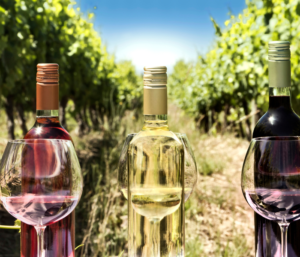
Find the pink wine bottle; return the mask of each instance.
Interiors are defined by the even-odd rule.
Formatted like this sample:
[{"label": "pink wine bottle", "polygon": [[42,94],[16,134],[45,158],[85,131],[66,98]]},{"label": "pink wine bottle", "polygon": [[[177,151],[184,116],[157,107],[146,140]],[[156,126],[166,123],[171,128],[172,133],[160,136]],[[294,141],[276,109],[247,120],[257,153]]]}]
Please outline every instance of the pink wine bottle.
[{"label": "pink wine bottle", "polygon": [[[34,125],[24,137],[26,139],[36,139],[40,138],[47,139],[59,139],[72,140],[72,138],[59,122],[58,112],[59,104],[59,68],[58,64],[49,63],[37,64],[36,104],[36,121]],[[47,227],[45,232],[44,245],[46,253],[46,257],[71,257],[75,256],[74,250],[75,248],[75,211],[74,211],[63,219]],[[37,257],[37,238],[35,228],[22,222],[21,229],[21,257]],[[25,179],[22,182],[24,187],[30,182]]]}]

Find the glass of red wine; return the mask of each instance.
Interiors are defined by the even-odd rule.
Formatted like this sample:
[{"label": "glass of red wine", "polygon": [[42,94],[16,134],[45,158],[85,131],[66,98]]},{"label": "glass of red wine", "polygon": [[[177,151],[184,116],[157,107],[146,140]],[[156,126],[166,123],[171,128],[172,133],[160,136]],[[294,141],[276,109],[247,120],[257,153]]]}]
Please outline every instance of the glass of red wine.
[{"label": "glass of red wine", "polygon": [[0,163],[0,199],[4,207],[11,215],[25,223],[34,226],[36,230],[38,238],[38,257],[45,257],[44,240],[44,233],[46,226],[50,225],[62,219],[72,212],[76,206],[82,194],[83,182],[80,165],[75,151],[72,142],[68,140],[52,139],[27,139],[23,140],[16,140],[8,142]]},{"label": "glass of red wine", "polygon": [[289,224],[294,221],[300,219],[300,137],[264,137],[252,139],[245,158],[242,171],[241,182],[242,191],[246,200],[252,209],[258,214],[265,218],[275,222],[280,226],[281,232],[281,253],[277,254],[283,257],[287,257],[287,232]]}]

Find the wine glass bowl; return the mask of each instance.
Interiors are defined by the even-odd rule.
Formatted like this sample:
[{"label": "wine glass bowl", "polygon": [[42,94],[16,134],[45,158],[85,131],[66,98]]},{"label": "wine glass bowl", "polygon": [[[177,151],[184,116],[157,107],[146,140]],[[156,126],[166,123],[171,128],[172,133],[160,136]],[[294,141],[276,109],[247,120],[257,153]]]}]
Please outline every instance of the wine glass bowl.
[{"label": "wine glass bowl", "polygon": [[[42,242],[42,238],[45,227],[54,223],[62,219],[72,212],[76,206],[82,194],[82,178],[80,166],[72,142],[68,140],[48,139],[27,139],[19,140],[9,141],[1,160],[0,167],[0,198],[5,209],[14,217],[29,225],[34,225],[40,237],[38,241]],[[43,244],[39,243],[40,247],[38,251],[38,256],[43,256],[44,253]]]},{"label": "wine glass bowl", "polygon": [[192,149],[189,141],[186,134],[184,133],[175,133],[176,135],[181,141],[184,147],[184,157],[185,161],[184,166],[185,167],[184,174],[184,187],[185,201],[187,201],[191,194],[192,193],[197,181],[197,168],[196,161],[193,150]]},{"label": "wine glass bowl", "polygon": [[[184,185],[183,186],[184,179],[184,146],[174,133],[168,131],[163,133],[167,135],[154,136],[147,132],[143,131],[135,136],[128,146],[128,165],[132,171],[129,175],[129,182],[131,198],[129,200],[141,203],[146,210],[149,205],[151,209],[161,212],[159,206],[169,206],[171,199],[178,198],[181,202]],[[170,209],[172,209],[172,205],[170,205]],[[132,205],[137,206],[137,204]]]},{"label": "wine glass bowl", "polygon": [[258,214],[265,218],[278,223],[282,232],[281,242],[282,241],[281,256],[286,257],[287,253],[286,233],[290,223],[300,219],[300,137],[265,137],[252,139],[245,158],[242,171],[241,182],[242,191],[247,202],[252,209]]},{"label": "wine glass bowl", "polygon": [[67,216],[76,206],[78,201],[78,197],[72,196],[56,196],[42,195],[28,194],[24,194],[21,196],[1,197],[2,202],[5,209],[13,216],[23,222],[29,225],[36,226],[46,226],[50,225]]},{"label": "wine glass bowl", "polygon": [[[187,201],[193,191],[197,181],[197,167],[195,157],[186,134],[182,133],[174,133],[181,141],[184,146],[185,161],[184,182],[184,187],[185,201]],[[118,169],[118,186],[123,195],[127,200],[128,196],[128,172],[127,153],[129,144],[136,134],[137,133],[128,134],[123,145],[120,155]]]}]

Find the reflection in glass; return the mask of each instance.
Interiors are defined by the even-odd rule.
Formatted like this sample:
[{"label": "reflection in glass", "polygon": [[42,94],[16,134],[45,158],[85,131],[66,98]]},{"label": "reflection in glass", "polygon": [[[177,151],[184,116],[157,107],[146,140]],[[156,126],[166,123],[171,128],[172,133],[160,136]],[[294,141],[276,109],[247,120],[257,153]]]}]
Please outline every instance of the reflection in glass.
[{"label": "reflection in glass", "polygon": [[45,257],[44,240],[44,232],[46,227],[62,219],[72,212],[76,206],[81,196],[82,190],[82,177],[79,163],[72,142],[68,140],[44,139],[29,139],[21,140],[9,141],[1,160],[0,167],[0,198],[4,207],[11,215],[25,223],[34,226],[36,230],[38,238],[38,257]]},{"label": "reflection in glass", "polygon": [[287,232],[289,224],[294,221],[300,219],[300,137],[266,137],[264,138],[257,138],[252,140],[245,158],[242,172],[241,183],[243,193],[246,200],[250,206],[256,213],[269,220],[276,222],[280,226],[281,232],[281,253],[276,253],[278,256],[287,257]]}]

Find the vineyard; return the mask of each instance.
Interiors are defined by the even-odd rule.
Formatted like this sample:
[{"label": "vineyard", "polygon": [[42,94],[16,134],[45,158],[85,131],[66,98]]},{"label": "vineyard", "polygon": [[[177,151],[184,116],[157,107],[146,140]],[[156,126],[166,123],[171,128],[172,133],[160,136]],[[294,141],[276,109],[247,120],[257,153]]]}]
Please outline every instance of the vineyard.
[{"label": "vineyard", "polygon": [[[123,135],[120,131],[120,121],[127,110],[140,110],[142,89],[141,84],[142,78],[135,73],[135,69],[130,61],[115,62],[114,57],[107,52],[99,34],[93,27],[93,13],[85,15],[68,0],[14,0],[0,0],[0,7],[0,120],[1,156],[6,139],[22,138],[33,125],[35,112],[36,67],[37,63],[58,63],[60,72],[60,118],[64,127],[68,128],[72,135],[78,154],[83,171],[85,187],[81,202],[77,208],[76,219],[76,245],[85,244],[77,253],[87,257],[92,253],[103,255],[107,253],[121,252],[126,242],[126,231],[120,231],[120,216],[125,207],[120,208],[118,194],[114,180],[118,157],[118,152],[123,140]],[[0,244],[1,256],[19,256],[20,243],[18,231],[0,229],[0,236],[5,239]],[[0,213],[0,225],[13,225],[13,218],[1,208]],[[117,209],[115,216],[102,223],[107,217],[106,203],[113,203],[113,207]],[[111,241],[115,242],[108,246]]]},{"label": "vineyard", "polygon": [[[37,63],[46,62],[60,63],[60,107],[62,124],[67,128],[66,115],[70,115],[77,121],[79,134],[87,133],[92,130],[99,130],[107,118],[112,130],[127,109],[141,109],[142,82],[141,77],[136,74],[133,65],[128,61],[116,63],[113,56],[108,53],[93,25],[93,13],[83,15],[78,8],[72,7],[69,0],[29,1],[14,1],[2,0],[0,6],[0,18],[2,25],[0,29],[0,104],[5,110],[10,138],[14,138],[14,119],[18,117],[24,135],[27,130],[25,113],[35,112],[35,80]],[[207,133],[232,132],[241,137],[250,139],[253,126],[267,108],[268,90],[267,50],[269,40],[287,40],[291,42],[291,49],[293,105],[297,111],[300,106],[297,100],[300,95],[299,79],[300,71],[299,59],[300,27],[300,2],[296,0],[247,0],[247,8],[237,16],[230,14],[224,26],[220,26],[211,18],[216,34],[212,48],[195,63],[178,62],[169,78],[169,93],[172,100],[195,119],[197,126]]]},{"label": "vineyard", "polygon": [[299,47],[300,41],[300,2],[296,0],[256,0],[247,2],[247,8],[237,16],[230,15],[229,19],[225,22],[224,30],[211,17],[215,30],[215,39],[212,49],[205,55],[199,57],[197,63],[185,63],[181,60],[177,63],[169,80],[170,91],[172,99],[185,111],[194,117],[197,124],[203,131],[213,133],[230,131],[241,137],[251,139],[251,131],[259,118],[268,108],[268,63],[267,59],[268,47],[268,42],[274,40],[286,40],[291,42],[291,53],[293,105],[296,111],[300,112],[300,104],[298,100],[300,96],[300,51]]},{"label": "vineyard", "polygon": [[114,119],[123,115],[124,111],[139,104],[139,98],[141,94],[140,79],[135,73],[134,68],[130,62],[115,63],[113,56],[108,54],[99,35],[93,27],[93,13],[89,13],[85,18],[78,8],[74,10],[69,0],[50,0],[22,1],[0,0],[0,55],[1,59],[0,66],[0,105],[4,107],[7,118],[9,137],[14,139],[14,115],[18,116],[22,124],[23,136],[27,131],[25,116],[25,112],[35,112],[35,93],[36,67],[37,63],[58,63],[60,67],[60,104],[62,124],[66,127],[66,110],[68,103],[72,100],[72,108],[69,108],[68,113],[75,118],[78,124],[79,134],[86,133],[92,129],[97,130],[103,125],[104,119],[108,119],[110,127],[114,126]]},{"label": "vineyard", "polygon": [[[70,0],[0,0],[0,157],[7,139],[22,138],[33,124],[35,112],[36,65],[43,62],[58,63],[60,67],[60,121],[71,132],[82,167],[85,185],[82,199],[76,210],[76,245],[84,244],[76,252],[76,256],[118,256],[127,246],[127,204],[117,189],[117,169],[119,154],[127,133],[139,131],[142,124],[142,77],[136,73],[130,61],[116,62],[113,55],[109,54],[93,24],[95,18],[93,13],[83,14]],[[199,169],[199,181],[193,197],[186,207],[187,227],[187,256],[253,256],[253,217],[242,198],[239,186],[240,167],[248,144],[244,139],[249,140],[255,123],[268,108],[268,66],[267,56],[268,42],[272,40],[287,40],[291,42],[291,49],[293,108],[300,113],[300,48],[300,0],[253,0],[247,2],[247,8],[237,16],[230,14],[224,25],[220,25],[211,17],[215,30],[215,39],[207,54],[199,56],[196,63],[178,61],[168,79],[170,106],[169,112],[172,129],[181,132],[187,132],[195,152]],[[0,243],[0,252],[4,254],[19,253],[19,235],[17,231],[0,230],[0,238],[7,238]],[[13,221],[0,209],[0,224],[11,225]],[[218,224],[211,219],[220,220]]]}]

